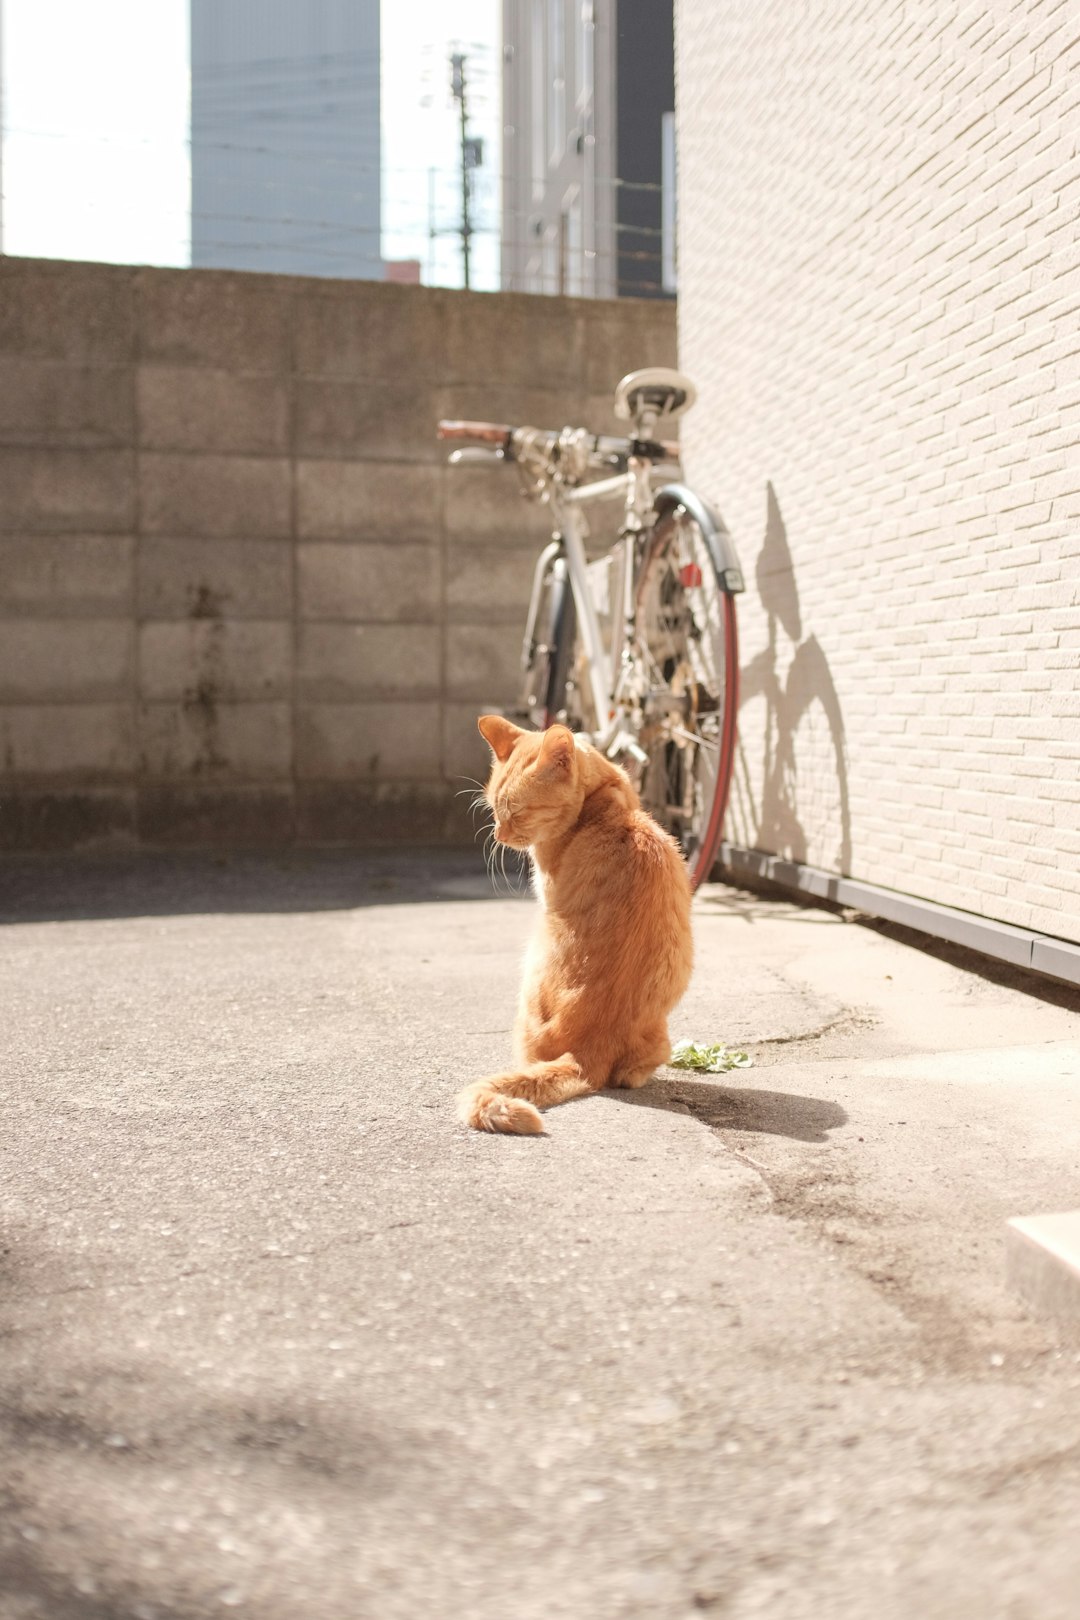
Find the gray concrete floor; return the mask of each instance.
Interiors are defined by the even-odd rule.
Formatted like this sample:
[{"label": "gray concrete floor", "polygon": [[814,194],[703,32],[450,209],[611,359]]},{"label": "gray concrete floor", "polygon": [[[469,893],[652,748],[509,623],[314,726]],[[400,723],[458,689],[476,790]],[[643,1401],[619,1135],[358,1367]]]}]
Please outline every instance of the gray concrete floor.
[{"label": "gray concrete floor", "polygon": [[0,1613],[4,1620],[190,1620],[234,1612],[264,1620],[585,1620],[768,1616],[772,1620],[1075,1620],[1080,1603],[1080,1355],[1004,1290],[1004,1219],[1076,1205],[1080,1180],[1080,1003],[1072,994],[969,965],[829,914],[713,887],[696,901],[697,973],[673,1033],[750,1044],[754,1069],[708,1080],[667,1071],[640,1094],[608,1093],[552,1111],[544,1139],[484,1138],[458,1125],[451,1104],[459,1085],[505,1062],[529,900],[492,897],[476,861],[460,856],[22,861],[0,867],[2,1297],[0,1307]]}]

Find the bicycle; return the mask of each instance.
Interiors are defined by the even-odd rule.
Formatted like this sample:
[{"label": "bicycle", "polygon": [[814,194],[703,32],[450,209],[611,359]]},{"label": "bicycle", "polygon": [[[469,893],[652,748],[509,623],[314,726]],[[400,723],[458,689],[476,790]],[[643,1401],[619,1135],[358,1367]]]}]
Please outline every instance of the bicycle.
[{"label": "bicycle", "polygon": [[[683,848],[694,888],[709,876],[719,846],[734,761],[738,696],[738,660],[735,597],[745,587],[730,535],[716,513],[687,485],[663,481],[679,468],[679,444],[656,437],[660,427],[692,407],[697,391],[688,377],[667,368],[650,368],[625,375],[615,390],[615,416],[633,425],[628,438],[592,434],[582,427],[554,430],[472,421],[439,421],[438,438],[473,442],[450,453],[450,464],[479,461],[516,466],[525,495],[552,508],[553,537],[537,559],[522,650],[523,687],[519,704],[503,711],[510,719],[542,729],[563,722],[627,770],[645,808]],[[590,562],[586,506],[622,497],[622,515],[612,544]]]}]

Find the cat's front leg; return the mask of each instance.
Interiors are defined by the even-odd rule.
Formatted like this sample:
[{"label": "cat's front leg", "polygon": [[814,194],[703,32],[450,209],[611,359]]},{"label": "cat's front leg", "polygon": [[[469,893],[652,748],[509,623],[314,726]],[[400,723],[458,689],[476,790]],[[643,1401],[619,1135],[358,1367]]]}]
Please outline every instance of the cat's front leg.
[{"label": "cat's front leg", "polygon": [[553,1030],[551,1020],[546,1015],[541,996],[538,994],[530,998],[522,997],[514,1027],[513,1046],[515,1061],[526,1064],[546,1060],[559,1055],[566,1049]]},{"label": "cat's front leg", "polygon": [[652,1077],[656,1069],[668,1061],[672,1052],[666,1023],[640,1032],[629,1041],[617,1058],[607,1082],[611,1088],[638,1089]]},{"label": "cat's front leg", "polygon": [[550,953],[550,941],[546,927],[542,920],[528,946],[523,967],[523,974],[513,1032],[513,1050],[516,1063],[529,1063],[537,1060],[536,1035],[546,1022],[551,1011],[545,989]]}]

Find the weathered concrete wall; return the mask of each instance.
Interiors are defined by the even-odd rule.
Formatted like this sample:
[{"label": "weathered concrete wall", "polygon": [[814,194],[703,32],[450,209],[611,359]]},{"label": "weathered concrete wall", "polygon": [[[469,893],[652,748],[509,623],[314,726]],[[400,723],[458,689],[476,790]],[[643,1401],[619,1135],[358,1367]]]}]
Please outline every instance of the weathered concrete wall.
[{"label": "weathered concrete wall", "polygon": [[716,496],[739,545],[750,588],[740,602],[743,661],[740,764],[727,830],[732,840],[1021,927],[1080,941],[1080,348],[1076,318],[1080,307],[1080,32],[1073,8],[1032,0],[960,5],[947,0],[889,0],[863,7],[681,0],[677,8],[680,222],[680,353],[702,394],[684,429],[687,476]]},{"label": "weathered concrete wall", "polygon": [[474,720],[482,705],[512,700],[533,556],[546,531],[543,513],[523,502],[510,471],[446,468],[433,428],[442,414],[554,425],[581,418],[609,428],[611,390],[629,368],[674,362],[674,311],[664,304],[499,296],[223,272],[151,270],[0,258],[0,849],[129,840],[157,843],[430,840],[471,836],[460,781],[485,769]]}]

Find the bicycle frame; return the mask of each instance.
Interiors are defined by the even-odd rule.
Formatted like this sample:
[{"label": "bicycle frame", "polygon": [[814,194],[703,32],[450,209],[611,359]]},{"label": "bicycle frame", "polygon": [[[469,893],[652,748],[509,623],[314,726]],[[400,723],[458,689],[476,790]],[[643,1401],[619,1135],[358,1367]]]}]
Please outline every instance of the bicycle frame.
[{"label": "bicycle frame", "polygon": [[[627,655],[636,626],[635,579],[635,543],[652,510],[652,463],[633,458],[627,472],[590,484],[550,489],[549,500],[556,518],[556,534],[537,560],[522,655],[526,667],[531,657],[545,576],[551,564],[561,556],[565,561],[588,666],[589,688],[598,727],[589,738],[601,751],[606,751],[620,732],[626,701],[623,695],[632,676]],[[622,493],[624,497],[624,519],[618,544],[610,553],[621,554],[618,578],[621,600],[611,607],[612,632],[610,648],[606,647],[589,580],[585,543],[588,527],[582,506]]]}]

